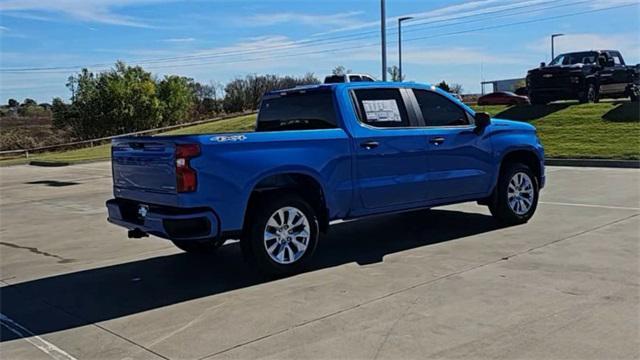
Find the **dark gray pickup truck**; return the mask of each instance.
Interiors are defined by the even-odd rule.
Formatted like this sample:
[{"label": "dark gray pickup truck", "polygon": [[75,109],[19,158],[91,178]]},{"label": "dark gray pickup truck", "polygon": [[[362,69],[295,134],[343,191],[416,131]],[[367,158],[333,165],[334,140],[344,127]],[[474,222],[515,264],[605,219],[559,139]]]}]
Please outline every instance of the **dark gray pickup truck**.
[{"label": "dark gray pickup truck", "polygon": [[598,102],[600,98],[617,98],[630,97],[632,101],[637,101],[640,89],[638,67],[626,65],[620,52],[613,50],[593,50],[588,51],[568,53],[559,55],[546,65],[542,62],[540,67],[528,71],[526,81],[530,100],[532,104],[544,104],[557,100],[578,100],[582,102]]}]

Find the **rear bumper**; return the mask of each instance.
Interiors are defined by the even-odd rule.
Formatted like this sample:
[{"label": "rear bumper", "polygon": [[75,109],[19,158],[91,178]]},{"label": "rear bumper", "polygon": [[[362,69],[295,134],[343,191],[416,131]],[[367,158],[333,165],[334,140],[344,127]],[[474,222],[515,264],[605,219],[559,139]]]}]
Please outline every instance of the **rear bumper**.
[{"label": "rear bumper", "polygon": [[[192,240],[215,239],[219,234],[219,222],[217,216],[212,210],[199,208],[195,209],[167,207],[121,199],[110,199],[106,204],[108,211],[108,221],[115,224],[131,230],[139,230],[145,233],[172,240]],[[140,215],[138,211],[141,205],[146,205],[147,209],[145,216]]]}]

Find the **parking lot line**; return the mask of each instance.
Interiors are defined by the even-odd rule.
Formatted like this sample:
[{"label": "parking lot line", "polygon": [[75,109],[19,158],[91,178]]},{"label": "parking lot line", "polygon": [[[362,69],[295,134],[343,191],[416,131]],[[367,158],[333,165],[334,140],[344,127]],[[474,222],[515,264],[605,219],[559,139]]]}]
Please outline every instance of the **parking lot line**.
[{"label": "parking lot line", "polygon": [[587,204],[575,203],[553,202],[541,201],[538,203],[543,204],[549,205],[572,206],[582,207],[599,208],[608,209],[627,210],[640,211],[640,208],[635,207],[631,207],[613,206],[607,205]]},{"label": "parking lot line", "polygon": [[59,360],[77,360],[75,358],[53,344],[36,335],[26,328],[1,313],[0,314],[0,326],[3,326],[23,339],[27,341],[54,359]]}]

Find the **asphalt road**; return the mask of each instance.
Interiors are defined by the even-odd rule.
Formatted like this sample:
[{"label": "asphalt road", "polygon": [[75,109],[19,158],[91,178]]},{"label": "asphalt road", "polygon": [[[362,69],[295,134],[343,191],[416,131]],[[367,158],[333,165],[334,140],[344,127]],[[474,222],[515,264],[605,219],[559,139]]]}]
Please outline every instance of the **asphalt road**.
[{"label": "asphalt road", "polygon": [[127,240],[125,231],[107,223],[103,202],[111,196],[110,168],[108,162],[58,168],[14,167],[0,169],[1,353],[2,359],[116,359],[338,358],[387,359],[413,358],[633,359],[640,355],[640,170],[550,167],[537,214],[528,225],[498,228],[485,208],[472,203],[335,225],[320,244],[313,269],[304,274],[269,282],[250,272],[241,259],[237,243],[226,244],[216,257],[200,258],[182,253],[166,241],[155,238]]}]

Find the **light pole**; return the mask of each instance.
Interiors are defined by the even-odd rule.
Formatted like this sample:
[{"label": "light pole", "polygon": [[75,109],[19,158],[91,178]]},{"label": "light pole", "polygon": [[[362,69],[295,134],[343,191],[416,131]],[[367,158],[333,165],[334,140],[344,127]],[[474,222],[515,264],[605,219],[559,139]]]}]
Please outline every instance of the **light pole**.
[{"label": "light pole", "polygon": [[554,39],[557,37],[563,36],[565,35],[561,33],[551,34],[551,60],[552,62],[555,57],[554,52]]},{"label": "light pole", "polygon": [[402,18],[398,18],[398,65],[399,81],[401,82],[403,81],[402,72],[402,46],[401,27],[402,21],[404,21],[412,19],[414,17],[400,17]]},{"label": "light pole", "polygon": [[387,81],[386,70],[387,66],[386,55],[386,17],[385,0],[381,0],[381,36],[382,70],[382,81]]}]

